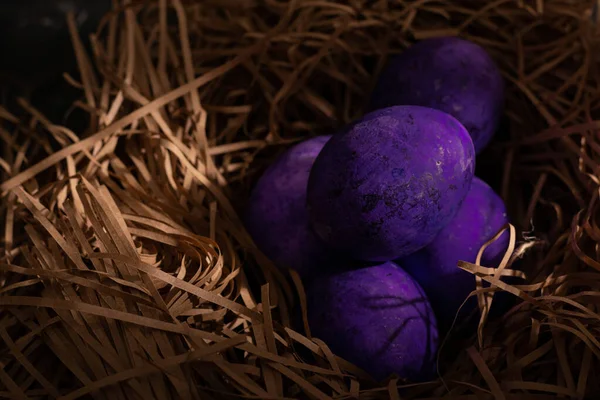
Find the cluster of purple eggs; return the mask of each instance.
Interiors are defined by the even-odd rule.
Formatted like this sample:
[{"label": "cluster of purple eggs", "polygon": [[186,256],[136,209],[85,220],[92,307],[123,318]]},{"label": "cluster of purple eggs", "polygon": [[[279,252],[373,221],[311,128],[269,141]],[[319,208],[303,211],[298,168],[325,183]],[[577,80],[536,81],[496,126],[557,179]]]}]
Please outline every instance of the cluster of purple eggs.
[{"label": "cluster of purple eggs", "polygon": [[[307,286],[309,324],[314,336],[324,340],[336,354],[352,362],[381,380],[393,373],[412,380],[427,379],[434,370],[434,359],[442,331],[448,329],[460,306],[475,287],[473,275],[458,268],[458,260],[474,262],[480,247],[491,239],[508,221],[503,201],[486,183],[474,176],[476,154],[487,145],[498,127],[504,100],[504,83],[499,70],[487,53],[476,44],[457,38],[436,38],[422,41],[390,61],[373,94],[369,113],[333,135],[312,138],[292,147],[270,166],[254,188],[246,213],[246,226],[259,248],[279,266],[297,270]],[[507,234],[485,251],[483,265],[497,264],[506,250]]]}]

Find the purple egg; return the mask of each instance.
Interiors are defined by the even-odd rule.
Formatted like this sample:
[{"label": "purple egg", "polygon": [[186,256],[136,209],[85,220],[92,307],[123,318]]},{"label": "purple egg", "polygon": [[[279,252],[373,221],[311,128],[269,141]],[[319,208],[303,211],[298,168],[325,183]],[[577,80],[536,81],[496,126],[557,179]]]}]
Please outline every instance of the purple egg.
[{"label": "purple egg", "polygon": [[329,252],[311,230],[306,205],[306,192],[309,173],[318,154],[331,136],[318,136],[293,146],[278,158],[263,174],[251,194],[245,215],[245,224],[248,231],[261,251],[280,267],[295,269],[304,279],[309,279],[329,257]]},{"label": "purple egg", "polygon": [[388,65],[381,75],[371,99],[371,110],[397,105],[418,105],[438,109],[454,116],[464,125],[471,135],[477,153],[487,145],[498,127],[504,104],[504,82],[500,70],[486,51],[477,44],[455,37],[442,37],[424,40],[414,45],[403,53],[391,59]]},{"label": "purple egg", "polygon": [[[483,181],[475,177],[468,193],[460,209],[449,225],[444,228],[432,243],[421,250],[398,261],[401,266],[421,285],[430,300],[440,326],[440,331],[444,331],[450,327],[460,307],[471,291],[475,290],[475,279],[473,275],[458,268],[458,261],[475,262],[480,247],[492,238],[508,221],[505,205],[501,198]],[[501,237],[485,250],[481,264],[488,267],[497,267],[506,251],[510,235],[506,231]],[[466,312],[471,311],[477,305],[474,297],[462,311]]]},{"label": "purple egg", "polygon": [[376,379],[381,380],[396,372],[401,377],[413,380],[428,379],[434,370],[434,360],[437,349],[437,331],[435,318],[424,292],[410,276],[392,261],[384,264],[337,273],[314,281],[307,290],[309,324],[313,336],[326,342],[335,354],[351,362],[372,375]]},{"label": "purple egg", "polygon": [[453,117],[437,110],[415,106],[398,106],[376,111],[365,116],[334,136],[326,145],[316,160],[310,175],[307,195],[310,215],[314,230],[327,245],[358,260],[373,261],[388,261],[407,255],[429,244],[437,234],[454,216],[467,193],[473,176],[475,158],[472,141],[464,127]]}]

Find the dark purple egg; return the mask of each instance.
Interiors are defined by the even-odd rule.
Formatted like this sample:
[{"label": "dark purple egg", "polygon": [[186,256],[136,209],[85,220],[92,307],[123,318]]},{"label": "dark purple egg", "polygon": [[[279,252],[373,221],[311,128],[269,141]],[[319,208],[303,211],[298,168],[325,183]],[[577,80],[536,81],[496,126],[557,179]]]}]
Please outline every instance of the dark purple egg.
[{"label": "dark purple egg", "polygon": [[438,109],[454,116],[464,125],[471,135],[477,153],[487,145],[498,127],[504,104],[504,91],[505,85],[500,70],[486,51],[477,44],[455,37],[441,37],[421,41],[411,47],[403,53],[391,59],[388,65],[381,75],[371,99],[371,109],[378,109],[396,105],[418,105]]},{"label": "dark purple egg", "polygon": [[467,193],[473,176],[475,157],[472,141],[464,127],[454,117],[437,110],[415,106],[400,106],[379,110],[366,115],[332,138],[318,156],[310,175],[307,194],[310,215],[314,230],[327,245],[358,260],[373,261],[388,261],[407,255],[429,244],[437,234],[454,216]]},{"label": "dark purple egg", "polygon": [[329,253],[321,241],[315,236],[310,227],[306,203],[306,192],[309,173],[318,154],[331,136],[319,136],[300,143],[289,149],[276,160],[263,174],[251,194],[245,215],[245,225],[260,250],[280,267],[295,269],[303,278],[309,279],[329,257]]},{"label": "dark purple egg", "polygon": [[413,380],[429,379],[435,369],[434,360],[437,349],[437,331],[435,318],[424,292],[410,276],[392,261],[384,264],[337,273],[314,281],[307,290],[309,324],[313,336],[326,342],[335,354],[351,362],[372,375],[376,379],[381,380],[396,372],[401,377]]},{"label": "dark purple egg", "polygon": [[[398,261],[405,270],[412,275],[425,291],[437,316],[441,333],[450,327],[462,303],[475,288],[475,279],[473,275],[457,267],[458,261],[474,262],[481,246],[493,238],[508,221],[505,205],[501,198],[483,181],[475,177],[468,193],[460,209],[449,225],[444,228],[432,243],[421,250]],[[509,233],[504,232],[501,237],[485,250],[481,264],[487,267],[497,267],[508,247]],[[476,305],[476,301],[473,297],[463,310],[465,312],[472,311]]]}]

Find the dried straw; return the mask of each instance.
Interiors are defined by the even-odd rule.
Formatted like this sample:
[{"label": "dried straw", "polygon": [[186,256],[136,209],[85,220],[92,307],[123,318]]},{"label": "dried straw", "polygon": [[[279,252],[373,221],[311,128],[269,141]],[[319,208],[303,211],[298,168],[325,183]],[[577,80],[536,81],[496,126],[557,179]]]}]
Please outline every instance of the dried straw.
[{"label": "dried straw", "polygon": [[[596,54],[598,39],[591,18],[592,0],[402,1],[265,0],[205,1],[156,0],[137,3],[126,1],[106,17],[93,39],[93,58],[86,54],[71,19],[70,24],[80,75],[66,80],[83,91],[81,99],[73,105],[89,113],[88,130],[78,133],[52,123],[23,100],[21,105],[31,119],[20,121],[5,108],[0,108],[0,136],[5,145],[0,163],[3,225],[0,282],[0,398],[191,399],[243,398],[380,399],[502,399],[599,398],[600,344],[600,230],[595,212],[599,211],[600,99]],[[440,357],[440,378],[433,382],[410,384],[396,378],[378,385],[363,372],[333,354],[322,341],[291,329],[292,314],[306,302],[298,277],[282,273],[258,252],[242,227],[236,212],[253,178],[284,146],[311,135],[329,133],[361,113],[363,103],[388,55],[401,51],[415,39],[456,33],[485,46],[498,61],[509,84],[507,115],[510,120],[510,140],[500,143],[485,156],[502,174],[502,193],[514,217],[511,245],[499,269],[462,262],[459,266],[475,275],[481,313],[479,330],[457,357]],[[518,296],[518,304],[498,321],[489,319],[487,309],[499,289]],[[528,280],[509,284],[499,278],[519,274],[511,268],[517,261]]]}]

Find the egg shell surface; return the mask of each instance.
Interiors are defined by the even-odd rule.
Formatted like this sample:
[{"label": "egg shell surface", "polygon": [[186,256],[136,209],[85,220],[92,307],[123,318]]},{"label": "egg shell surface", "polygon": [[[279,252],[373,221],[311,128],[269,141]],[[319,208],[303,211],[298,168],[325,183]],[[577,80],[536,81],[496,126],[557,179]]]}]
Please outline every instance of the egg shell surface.
[{"label": "egg shell surface", "polygon": [[463,124],[472,136],[476,152],[479,153],[490,141],[498,127],[503,110],[505,83],[498,67],[488,53],[479,45],[457,37],[439,37],[420,41],[399,55],[392,57],[380,76],[375,89],[371,96],[370,109],[378,109],[398,105],[418,105],[438,109],[454,116]]},{"label": "egg shell surface", "polygon": [[279,266],[283,268],[294,268],[305,280],[312,279],[322,266],[331,262],[330,252],[311,230],[306,203],[306,192],[309,173],[317,156],[331,136],[327,135],[312,138],[293,146],[276,159],[263,174],[252,191],[245,213],[245,225],[259,249]]},{"label": "egg shell surface", "polygon": [[438,344],[436,322],[433,312],[423,291],[415,281],[403,270],[391,261],[379,265],[345,271],[330,275],[312,282],[307,291],[309,325],[313,336],[323,340],[335,354],[349,361],[369,373],[376,379],[383,380],[393,373],[411,380],[429,379],[435,370],[434,362]]},{"label": "egg shell surface", "polygon": [[450,221],[458,210],[470,186],[474,171],[475,157],[472,141],[466,130],[454,117],[437,110],[416,106],[397,106],[371,112],[331,138],[317,157],[309,178],[307,198],[312,226],[317,235],[330,247],[359,260],[383,262],[405,256],[429,244]]},{"label": "egg shell surface", "polygon": [[[401,266],[421,285],[428,297],[436,314],[441,332],[449,329],[461,305],[475,288],[475,279],[472,274],[460,269],[457,265],[460,260],[474,263],[481,247],[490,240],[509,222],[504,202],[489,185],[475,176],[468,193],[456,216],[440,233],[433,242],[421,250],[398,261]],[[483,254],[481,265],[494,268],[499,265],[508,247],[509,234],[507,230],[487,248]],[[461,312],[469,312],[477,305],[474,296],[465,306]]]}]

